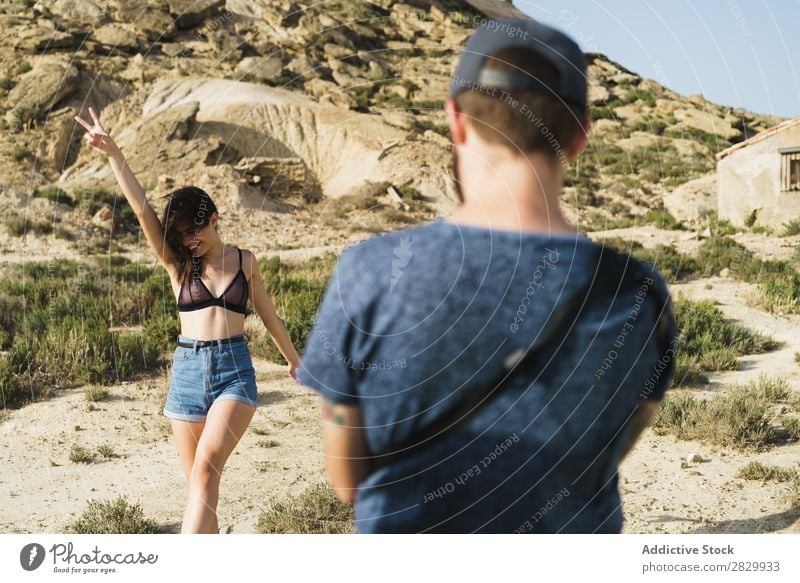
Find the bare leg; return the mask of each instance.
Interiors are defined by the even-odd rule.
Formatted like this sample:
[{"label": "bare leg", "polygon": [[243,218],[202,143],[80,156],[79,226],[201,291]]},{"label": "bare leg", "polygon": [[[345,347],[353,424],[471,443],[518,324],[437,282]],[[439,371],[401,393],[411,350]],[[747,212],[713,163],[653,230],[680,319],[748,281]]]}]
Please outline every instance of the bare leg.
[{"label": "bare leg", "polygon": [[208,413],[204,430],[198,442],[189,480],[189,497],[183,521],[182,533],[218,533],[216,508],[218,499],[220,479],[224,465],[249,424],[255,412],[255,407],[238,401],[230,400],[214,402]]},{"label": "bare leg", "polygon": [[175,438],[178,451],[184,470],[185,477],[188,485],[190,479],[192,466],[194,462],[197,445],[206,422],[193,422],[170,419],[172,428]]}]

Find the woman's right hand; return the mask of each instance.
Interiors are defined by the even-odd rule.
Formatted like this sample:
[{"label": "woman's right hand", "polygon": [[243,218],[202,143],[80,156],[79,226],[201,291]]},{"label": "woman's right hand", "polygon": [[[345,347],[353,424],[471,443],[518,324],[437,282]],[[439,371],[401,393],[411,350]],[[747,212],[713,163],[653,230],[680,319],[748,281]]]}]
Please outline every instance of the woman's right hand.
[{"label": "woman's right hand", "polygon": [[108,157],[113,157],[121,154],[120,149],[108,133],[102,127],[99,119],[94,109],[89,106],[89,112],[95,124],[91,125],[79,116],[73,118],[84,127],[89,132],[84,136],[89,146]]}]

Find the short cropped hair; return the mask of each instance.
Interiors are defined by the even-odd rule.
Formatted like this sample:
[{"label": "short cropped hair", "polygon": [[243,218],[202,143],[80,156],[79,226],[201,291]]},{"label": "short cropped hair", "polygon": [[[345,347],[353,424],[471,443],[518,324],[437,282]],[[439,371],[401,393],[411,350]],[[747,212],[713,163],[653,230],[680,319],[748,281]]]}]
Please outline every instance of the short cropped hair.
[{"label": "short cropped hair", "polygon": [[[566,163],[565,152],[582,127],[587,113],[584,108],[563,100],[555,94],[511,89],[490,91],[474,85],[455,96],[455,100],[460,111],[467,116],[476,132],[485,140],[491,143],[505,145],[516,157],[535,152],[542,152]],[[525,48],[505,48],[486,58],[484,67],[523,74],[528,74],[538,78],[553,78],[558,76],[557,69],[535,52]]]}]

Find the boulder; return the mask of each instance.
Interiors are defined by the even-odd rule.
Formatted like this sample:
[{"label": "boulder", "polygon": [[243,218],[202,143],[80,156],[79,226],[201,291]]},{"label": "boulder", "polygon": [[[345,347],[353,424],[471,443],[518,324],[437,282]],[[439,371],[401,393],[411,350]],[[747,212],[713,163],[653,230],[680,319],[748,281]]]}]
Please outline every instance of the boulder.
[{"label": "boulder", "polygon": [[356,109],[358,105],[355,99],[335,83],[321,79],[311,79],[304,84],[304,89],[312,95],[318,98],[321,103],[329,103],[339,107],[350,109]]},{"label": "boulder", "polygon": [[91,29],[111,20],[106,6],[109,3],[98,0],[56,0],[50,4],[49,11],[51,16],[59,25],[73,29],[79,27]]},{"label": "boulder", "polygon": [[92,34],[95,41],[102,46],[102,52],[109,52],[115,49],[131,53],[136,53],[139,49],[139,45],[137,31],[132,25],[116,23],[111,23],[102,26],[94,30]]},{"label": "boulder", "polygon": [[150,41],[163,41],[175,35],[176,31],[174,20],[168,13],[159,9],[157,5],[152,5],[144,0],[133,0],[119,3],[113,15],[115,22],[129,23],[144,35]]},{"label": "boulder", "polygon": [[23,124],[28,121],[39,117],[60,101],[74,92],[78,82],[78,69],[67,62],[49,57],[42,57],[36,63],[31,70],[21,76],[16,85],[8,95],[7,103],[9,108],[6,118],[12,124]]},{"label": "boulder", "polygon": [[692,223],[699,221],[709,214],[717,209],[717,177],[714,172],[700,178],[684,183],[671,192],[664,196],[664,208],[680,222]]},{"label": "boulder", "polygon": [[15,29],[17,46],[22,49],[28,52],[38,54],[59,49],[72,49],[76,43],[73,34],[57,30],[47,26],[33,25]]},{"label": "boulder", "polygon": [[121,221],[119,217],[108,204],[104,204],[97,212],[92,219],[91,223],[106,231],[112,236],[118,233],[121,227]]},{"label": "boulder", "polygon": [[45,128],[41,135],[45,138],[40,147],[41,156],[47,164],[60,171],[67,165],[70,152],[71,145],[79,139],[83,132],[82,128],[73,120],[78,111],[70,106],[54,112],[47,117]]},{"label": "boulder", "polygon": [[225,4],[225,0],[167,0],[170,14],[174,16],[176,25],[178,29],[188,29],[197,26],[210,17],[216,14]]},{"label": "boulder", "polygon": [[259,80],[275,80],[281,76],[283,69],[282,59],[276,56],[270,57],[247,57],[241,60],[238,65],[236,71],[241,76],[249,75]]}]

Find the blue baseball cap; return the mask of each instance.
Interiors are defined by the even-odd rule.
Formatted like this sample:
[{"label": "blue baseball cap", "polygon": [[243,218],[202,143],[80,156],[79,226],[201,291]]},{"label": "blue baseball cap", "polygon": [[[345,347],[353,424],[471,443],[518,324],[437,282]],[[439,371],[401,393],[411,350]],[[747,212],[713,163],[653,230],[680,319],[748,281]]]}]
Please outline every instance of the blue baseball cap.
[{"label": "blue baseball cap", "polygon": [[[560,31],[530,19],[517,18],[484,21],[468,40],[452,79],[449,96],[453,98],[463,91],[475,87],[488,87],[509,90],[537,91],[557,96],[564,100],[585,110],[587,106],[586,60],[583,52],[574,40]],[[483,68],[484,62],[499,50],[514,47],[524,48],[535,52],[555,67],[559,74],[555,77],[536,77],[521,71],[515,72],[501,71]]]}]

